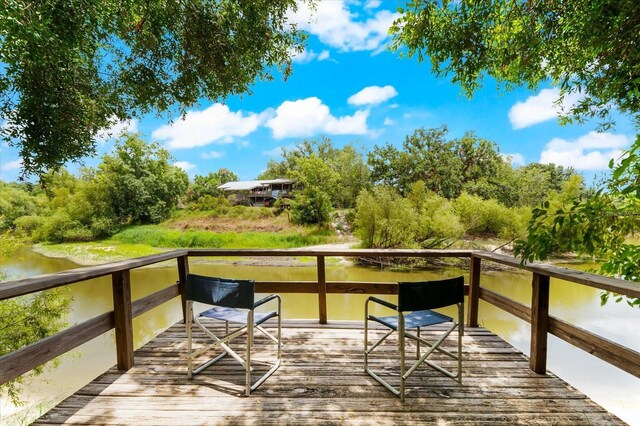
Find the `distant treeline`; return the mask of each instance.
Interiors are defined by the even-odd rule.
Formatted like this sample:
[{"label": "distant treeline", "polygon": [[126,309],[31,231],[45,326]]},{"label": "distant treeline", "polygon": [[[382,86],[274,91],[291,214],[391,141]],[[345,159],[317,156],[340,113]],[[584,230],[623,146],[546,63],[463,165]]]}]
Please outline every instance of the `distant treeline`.
[{"label": "distant treeline", "polygon": [[[497,145],[470,132],[458,139],[447,139],[447,127],[431,129],[418,129],[406,137],[401,148],[390,144],[374,147],[368,154],[351,143],[338,149],[328,137],[302,141],[293,149],[282,149],[282,161],[270,161],[258,179],[292,178],[301,184],[290,206],[292,222],[303,224],[324,224],[330,221],[334,209],[347,209],[347,217],[366,247],[442,247],[468,233],[513,238],[525,232],[532,208],[549,200],[557,202],[584,191],[581,177],[571,169],[535,163],[514,167],[509,159],[500,154]],[[85,241],[108,237],[127,225],[157,224],[169,218],[175,210],[215,211],[218,216],[235,203],[234,198],[226,199],[217,186],[238,179],[233,172],[225,168],[190,180],[185,172],[172,164],[173,160],[168,152],[157,144],[145,142],[134,134],[123,137],[96,168],[83,168],[77,177],[64,170],[45,174],[39,184],[0,182],[0,230],[12,230],[35,241]]]}]

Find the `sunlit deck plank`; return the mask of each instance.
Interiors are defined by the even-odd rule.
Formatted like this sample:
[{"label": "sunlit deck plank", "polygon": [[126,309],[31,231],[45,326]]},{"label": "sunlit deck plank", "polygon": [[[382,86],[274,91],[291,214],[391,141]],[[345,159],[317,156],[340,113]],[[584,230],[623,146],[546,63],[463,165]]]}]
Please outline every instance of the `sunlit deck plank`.
[{"label": "sunlit deck plank", "polygon": [[[462,385],[426,367],[422,368],[408,382],[406,403],[402,404],[362,370],[362,329],[359,323],[332,323],[324,326],[311,322],[287,321],[283,331],[284,365],[250,397],[243,397],[243,370],[232,360],[225,360],[191,380],[186,379],[184,327],[178,323],[138,350],[135,357],[136,366],[124,374],[113,368],[65,400],[38,420],[35,424],[261,424],[412,424],[421,423],[588,424],[625,424],[551,373],[543,376],[531,372],[526,357],[496,336],[481,328],[467,329],[464,338],[464,368]],[[393,346],[380,351],[381,359],[377,363],[382,374],[397,377]]]}]

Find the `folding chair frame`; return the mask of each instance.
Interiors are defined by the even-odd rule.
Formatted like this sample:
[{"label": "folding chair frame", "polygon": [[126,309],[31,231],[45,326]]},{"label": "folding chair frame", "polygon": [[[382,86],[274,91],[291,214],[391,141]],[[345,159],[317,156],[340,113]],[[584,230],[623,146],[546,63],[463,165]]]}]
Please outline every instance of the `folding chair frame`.
[{"label": "folding chair frame", "polygon": [[[405,313],[398,310],[398,306],[387,301],[372,296],[368,298],[365,304],[364,354],[364,366],[367,373],[404,402],[405,398],[405,383],[408,378],[420,365],[424,363],[460,383],[462,382],[462,338],[464,331],[464,302],[457,303],[458,313],[458,320],[453,319],[453,323],[435,342],[431,343],[420,337],[420,327],[417,327],[417,333],[413,334],[405,329]],[[400,355],[400,389],[394,387],[369,368],[369,355],[396,330],[392,328],[369,348],[369,305],[370,301],[384,306],[397,312],[398,318],[398,343]],[[427,359],[435,350],[457,360],[457,371],[454,373]],[[410,339],[416,342],[417,347],[415,363],[407,370],[406,366],[405,339]],[[458,337],[457,341],[458,351],[457,355],[439,347],[456,328],[458,329]],[[427,351],[421,355],[421,343],[427,346]]]},{"label": "folding chair frame", "polygon": [[[188,345],[187,359],[188,363],[188,378],[198,374],[224,357],[229,355],[239,362],[245,369],[245,393],[247,397],[256,389],[281,366],[281,337],[282,333],[281,318],[281,299],[279,295],[275,294],[264,298],[255,303],[253,309],[247,310],[247,317],[246,324],[229,331],[229,321],[225,321],[225,334],[221,339],[214,335],[194,314],[193,306],[194,302],[190,300],[187,301],[188,320],[186,326]],[[275,362],[271,368],[252,385],[251,380],[251,349],[253,345],[254,332],[254,309],[272,300],[277,300],[277,338],[260,325],[255,325],[255,327],[277,345],[277,353]],[[194,351],[192,345],[192,322],[213,340],[214,342]],[[229,347],[227,342],[246,333],[245,360]],[[193,359],[215,347],[220,347],[223,352],[193,369]]]}]

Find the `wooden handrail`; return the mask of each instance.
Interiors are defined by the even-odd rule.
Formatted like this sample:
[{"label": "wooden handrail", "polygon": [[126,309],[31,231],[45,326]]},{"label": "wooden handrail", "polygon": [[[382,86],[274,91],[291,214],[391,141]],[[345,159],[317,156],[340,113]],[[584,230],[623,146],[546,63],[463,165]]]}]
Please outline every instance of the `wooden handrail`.
[{"label": "wooden handrail", "polygon": [[553,265],[536,262],[521,264],[519,259],[508,256],[490,252],[482,251],[475,251],[473,255],[479,258],[488,260],[500,264],[513,267],[546,276],[591,287],[613,292],[636,298],[640,298],[640,284],[616,278],[604,276],[586,272]]},{"label": "wooden handrail", "polygon": [[[326,280],[325,258],[334,256],[366,258],[407,257],[441,257],[470,258],[470,273],[469,284],[465,289],[469,297],[468,324],[477,327],[479,300],[483,300],[532,324],[530,361],[532,370],[542,373],[546,370],[546,338],[550,333],[640,378],[640,353],[548,315],[549,279],[555,278],[632,297],[640,297],[640,285],[627,281],[540,263],[527,263],[522,266],[518,259],[490,252],[473,250],[388,250],[376,249],[334,250],[304,249],[190,249],[176,250],[139,258],[86,267],[14,281],[0,283],[0,301],[48,289],[110,275],[113,283],[114,311],[105,313],[12,353],[0,357],[0,384],[10,380],[112,329],[116,328],[116,339],[118,367],[125,370],[133,366],[132,318],[179,296],[184,304],[186,277],[189,271],[189,257],[243,257],[247,256],[282,257],[315,257],[317,261],[317,280],[297,282],[279,281],[256,281],[256,290],[260,292],[303,293],[318,294],[319,320],[326,323],[327,303],[326,294],[397,294],[397,282],[351,282]],[[531,308],[481,286],[481,260],[513,267],[533,273]],[[174,259],[177,261],[177,283],[136,301],[131,300],[130,270]]]},{"label": "wooden handrail", "polygon": [[138,268],[174,259],[178,257],[187,255],[188,250],[174,250],[168,252],[98,265],[79,268],[61,272],[46,274],[18,280],[1,283],[0,288],[0,301],[6,299],[33,293],[58,287],[65,285],[113,274],[114,273]]},{"label": "wooden handrail", "polygon": [[443,257],[468,257],[475,252],[471,250],[422,249],[317,249],[294,248],[296,249],[189,249],[187,254],[190,256],[218,257],[223,256],[241,257],[248,256],[262,256],[269,257],[294,256],[315,257],[319,256],[362,257]]},{"label": "wooden handrail", "polygon": [[[621,369],[635,376],[640,378],[640,352],[625,347],[581,328],[568,323],[553,316],[548,316],[548,329],[549,333]],[[480,295],[481,299],[531,324],[531,308],[492,291],[485,289],[480,289]]]}]

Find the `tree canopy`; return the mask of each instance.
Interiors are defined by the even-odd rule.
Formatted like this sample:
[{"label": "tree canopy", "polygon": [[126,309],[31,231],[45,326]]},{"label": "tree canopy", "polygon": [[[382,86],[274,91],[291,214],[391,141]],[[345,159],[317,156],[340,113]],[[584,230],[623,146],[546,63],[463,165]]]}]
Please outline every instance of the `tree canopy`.
[{"label": "tree canopy", "polygon": [[466,185],[493,176],[504,161],[500,155],[496,144],[478,137],[472,132],[466,133],[462,138],[447,140],[448,128],[443,126],[429,129],[419,128],[406,137],[401,150],[390,144],[380,147],[376,146],[369,154],[368,162],[372,169],[372,177],[375,182],[392,186],[402,195],[408,195],[415,181],[422,181],[427,185],[427,189],[449,199],[458,197]]},{"label": "tree canopy", "polygon": [[187,189],[189,181],[187,174],[181,169],[169,163],[173,159],[167,150],[155,143],[146,143],[134,134],[125,137],[117,143],[113,154],[105,155],[95,174],[96,182],[100,196],[107,200],[115,219],[119,223],[145,224],[156,223],[167,218]]},{"label": "tree canopy", "polygon": [[421,61],[429,58],[433,71],[439,76],[452,75],[453,82],[459,83],[466,94],[471,95],[480,87],[485,76],[491,76],[508,89],[522,84],[532,89],[550,80],[560,87],[560,98],[575,92],[582,99],[566,113],[578,121],[597,116],[605,120],[605,126],[611,125],[608,115],[613,104],[622,112],[630,114],[638,124],[640,109],[640,22],[640,3],[635,0],[508,1],[474,0],[456,2],[448,0],[410,0],[403,14],[392,26],[394,48]]},{"label": "tree canopy", "polygon": [[312,186],[318,188],[329,196],[330,203],[339,208],[350,208],[355,206],[357,197],[360,191],[370,185],[370,172],[364,159],[364,154],[352,144],[348,144],[341,148],[335,147],[331,139],[326,137],[315,139],[303,140],[292,149],[282,148],[282,161],[271,160],[267,165],[267,169],[259,175],[258,179],[272,179],[286,177],[294,179],[306,187]]},{"label": "tree canopy", "polygon": [[296,8],[296,0],[185,0],[150,1],[144,0],[55,1],[8,0],[0,2],[0,126],[3,140],[19,149],[23,162],[23,175],[40,175],[50,168],[57,169],[68,161],[94,154],[97,133],[114,123],[153,111],[160,112],[176,109],[182,113],[201,98],[216,100],[235,94],[246,93],[255,79],[272,79],[275,71],[280,70],[286,78],[291,70],[291,56],[302,49],[303,34],[285,19],[288,11]]},{"label": "tree canopy", "polygon": [[[560,87],[558,103],[562,103],[564,96],[573,95],[579,100],[562,113],[562,122],[599,118],[602,130],[614,125],[611,114],[612,107],[629,116],[640,130],[640,3],[635,0],[508,1],[472,0],[456,2],[447,0],[412,0],[392,27],[394,48],[409,56],[416,56],[420,62],[429,57],[434,72],[440,76],[452,75],[453,82],[459,83],[466,94],[471,95],[480,87],[485,76],[490,76],[508,89],[523,85],[533,90],[543,83],[550,82]],[[579,192],[568,198],[551,200],[534,210],[527,239],[519,242],[518,249],[524,260],[544,259],[560,248],[597,256],[604,260],[601,272],[640,282],[640,248],[632,239],[640,230],[640,220],[637,214],[640,203],[640,134],[618,162],[610,162],[611,177],[590,195]],[[640,306],[638,299],[629,302]]]}]

